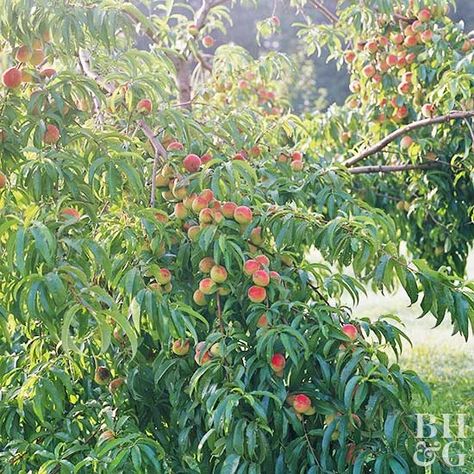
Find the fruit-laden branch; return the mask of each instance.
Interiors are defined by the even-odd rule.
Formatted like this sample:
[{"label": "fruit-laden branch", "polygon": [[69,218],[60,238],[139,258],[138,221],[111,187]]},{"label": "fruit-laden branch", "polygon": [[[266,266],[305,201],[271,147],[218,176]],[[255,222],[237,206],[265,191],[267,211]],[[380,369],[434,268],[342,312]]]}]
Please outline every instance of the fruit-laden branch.
[{"label": "fruit-laden branch", "polygon": [[115,89],[113,85],[109,84],[102,80],[100,76],[90,68],[89,60],[90,58],[89,53],[82,49],[79,49],[78,55],[80,64],[86,76],[100,84],[100,87],[109,93],[113,93]]},{"label": "fruit-laden branch", "polygon": [[474,110],[469,111],[453,111],[445,115],[429,118],[428,118],[413,122],[393,132],[374,145],[364,150],[360,153],[352,158],[348,159],[344,163],[347,167],[351,167],[360,161],[384,149],[386,146],[400,137],[416,129],[443,123],[453,120],[467,119],[468,118],[474,117]]},{"label": "fruit-laden branch", "polygon": [[418,164],[411,164],[389,165],[381,165],[365,166],[355,167],[348,170],[349,174],[365,174],[380,173],[403,172],[413,170],[424,170],[437,168],[441,167],[445,163],[439,162],[433,161],[435,162],[430,162]]},{"label": "fruit-laden branch", "polygon": [[321,1],[317,0],[310,0],[310,3],[324,15],[327,19],[333,23],[337,23],[338,19],[337,15],[336,15],[329,10]]}]

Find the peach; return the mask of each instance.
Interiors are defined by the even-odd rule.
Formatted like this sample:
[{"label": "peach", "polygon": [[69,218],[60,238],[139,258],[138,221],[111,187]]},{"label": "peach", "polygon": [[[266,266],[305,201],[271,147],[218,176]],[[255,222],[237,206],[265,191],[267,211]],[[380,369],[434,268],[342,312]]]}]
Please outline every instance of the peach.
[{"label": "peach", "polygon": [[405,136],[401,139],[400,144],[400,145],[402,149],[406,149],[410,148],[414,141],[410,136]]},{"label": "peach", "polygon": [[199,306],[203,306],[207,305],[206,297],[204,293],[203,294],[200,290],[196,290],[193,294],[193,301]]},{"label": "peach", "polygon": [[238,88],[242,90],[245,90],[249,88],[249,84],[247,80],[242,79],[238,81]]},{"label": "peach", "polygon": [[422,115],[427,118],[432,117],[434,113],[435,109],[434,105],[432,104],[427,103],[422,106]]},{"label": "peach", "polygon": [[213,37],[209,35],[205,35],[202,40],[202,44],[207,48],[211,48],[214,45],[215,41]]},{"label": "peach", "polygon": [[230,294],[231,291],[230,288],[226,287],[219,287],[217,291],[218,294],[222,296],[226,296],[226,295]]},{"label": "peach", "polygon": [[234,219],[240,224],[249,224],[252,220],[253,217],[251,209],[246,206],[237,206],[234,212]]},{"label": "peach", "polygon": [[190,344],[189,340],[184,340],[178,339],[173,342],[172,347],[172,352],[177,355],[181,356],[185,355],[189,352],[190,348]]},{"label": "peach", "polygon": [[417,16],[418,20],[423,23],[429,22],[431,18],[431,13],[429,9],[425,8],[420,10]]},{"label": "peach", "polygon": [[221,223],[224,219],[224,215],[220,211],[213,209],[212,210],[213,221],[217,224]]},{"label": "peach", "polygon": [[382,36],[378,38],[378,40],[379,44],[383,47],[387,47],[389,43],[389,41],[387,37],[386,36]]},{"label": "peach", "polygon": [[255,257],[255,260],[261,265],[265,267],[268,267],[270,264],[269,258],[264,255],[259,255]]},{"label": "peach", "polygon": [[199,289],[204,295],[208,295],[214,292],[216,288],[216,283],[210,278],[205,278],[199,282]]},{"label": "peach", "polygon": [[181,143],[177,141],[171,141],[167,147],[167,151],[181,151],[184,149],[184,145]]},{"label": "peach", "polygon": [[1,171],[0,173],[0,189],[4,188],[6,185],[6,177]]},{"label": "peach", "polygon": [[349,84],[349,88],[352,93],[356,93],[360,92],[361,88],[361,85],[359,81],[358,80],[354,80]]},{"label": "peach", "polygon": [[279,353],[274,353],[270,361],[270,365],[273,371],[278,372],[282,372],[284,369],[286,365],[286,360],[283,354]]},{"label": "peach", "polygon": [[57,72],[54,68],[50,68],[46,67],[44,68],[42,68],[39,74],[42,77],[50,78],[57,74]]},{"label": "peach", "polygon": [[201,158],[198,156],[194,154],[189,154],[184,158],[183,163],[185,170],[191,173],[197,172],[200,168],[202,164]]},{"label": "peach", "polygon": [[137,104],[137,112],[140,113],[147,115],[151,113],[152,111],[153,105],[151,100],[146,98],[140,100]]},{"label": "peach", "polygon": [[213,158],[211,153],[205,153],[200,157],[202,165],[203,164],[205,164],[212,160],[212,158]]},{"label": "peach", "polygon": [[31,57],[32,53],[31,49],[27,46],[25,45],[21,45],[18,49],[15,56],[17,61],[24,63],[29,61]]},{"label": "peach", "polygon": [[163,211],[159,211],[155,212],[155,219],[160,222],[163,223],[165,223],[169,221],[169,218],[167,214]]},{"label": "peach", "polygon": [[420,36],[422,42],[426,44],[427,43],[431,42],[433,38],[433,32],[430,30],[426,30],[422,32]]},{"label": "peach", "polygon": [[39,65],[44,61],[45,57],[44,51],[43,50],[38,48],[39,49],[34,49],[29,60],[30,64],[34,66],[38,66]]},{"label": "peach", "polygon": [[270,282],[270,278],[269,273],[265,270],[258,270],[252,274],[252,279],[255,285],[259,286],[264,287],[268,286]]},{"label": "peach", "polygon": [[199,222],[202,224],[209,224],[213,222],[213,214],[211,209],[206,207],[207,208],[202,209],[199,214]]},{"label": "peach", "polygon": [[357,334],[358,332],[356,327],[352,324],[344,324],[342,327],[342,331],[349,339],[354,340],[357,338]]},{"label": "peach", "polygon": [[115,439],[115,434],[110,430],[105,430],[105,431],[101,433],[98,439],[98,443],[100,444],[111,439]]},{"label": "peach", "polygon": [[61,215],[63,218],[70,219],[68,218],[78,220],[81,218],[81,214],[76,209],[72,208],[65,208],[61,210]]},{"label": "peach", "polygon": [[186,196],[183,200],[183,205],[187,208],[185,209],[191,210],[193,202],[196,197],[196,195],[194,194],[190,194],[192,195]]},{"label": "peach", "polygon": [[195,37],[196,36],[198,35],[199,31],[199,30],[196,24],[193,23],[188,25],[187,30],[190,35]]},{"label": "peach", "polygon": [[375,75],[376,71],[374,66],[372,65],[366,65],[362,70],[363,75],[367,78],[371,78]]},{"label": "peach", "polygon": [[217,283],[221,283],[225,282],[228,276],[226,269],[222,266],[220,265],[217,265],[213,266],[210,272],[210,276],[213,281]]},{"label": "peach", "polygon": [[94,379],[97,384],[102,385],[108,383],[111,377],[111,374],[108,368],[103,366],[100,366],[96,368],[94,376]]},{"label": "peach", "polygon": [[174,207],[174,213],[177,219],[182,220],[183,220],[187,217],[188,213],[187,209],[186,208],[183,203],[176,203]]},{"label": "peach", "polygon": [[397,56],[393,54],[389,54],[386,59],[386,63],[391,67],[396,66],[398,62],[398,58]]},{"label": "peach", "polygon": [[233,156],[233,160],[245,161],[246,160],[246,156],[242,152],[238,152]]},{"label": "peach", "polygon": [[13,67],[8,69],[3,73],[2,77],[2,81],[4,86],[11,89],[19,87],[22,82],[22,74],[20,70],[16,68]]},{"label": "peach", "polygon": [[344,55],[345,61],[349,64],[353,63],[355,61],[356,57],[356,53],[353,51],[347,51]]},{"label": "peach", "polygon": [[203,199],[208,203],[210,203],[214,198],[214,194],[212,190],[208,189],[205,189],[201,191],[200,196]]},{"label": "peach", "polygon": [[311,407],[311,401],[309,397],[307,395],[303,394],[298,394],[294,396],[293,401],[293,407],[297,413],[305,414]]},{"label": "peach", "polygon": [[270,19],[271,23],[276,27],[279,27],[281,23],[280,20],[281,19],[277,16],[273,15]]},{"label": "peach", "polygon": [[303,159],[303,155],[301,151],[294,151],[291,155],[292,162],[293,161],[301,161]]},{"label": "peach", "polygon": [[301,161],[292,161],[290,164],[291,169],[296,172],[301,171],[302,171],[304,167],[304,163]]},{"label": "peach", "polygon": [[402,44],[404,40],[404,38],[402,34],[400,33],[395,33],[397,34],[393,34],[391,40],[392,38],[392,42],[398,45]]},{"label": "peach", "polygon": [[162,284],[160,285],[165,285],[169,283],[171,281],[171,277],[172,277],[171,273],[168,269],[164,268],[161,268],[158,273],[157,278],[158,283]]},{"label": "peach", "polygon": [[404,45],[407,47],[413,47],[417,45],[418,41],[417,37],[415,36],[407,36],[404,41]]},{"label": "peach", "polygon": [[405,60],[406,60],[406,64],[412,64],[416,59],[416,54],[414,53],[409,53],[408,55],[407,53]]},{"label": "peach", "polygon": [[124,383],[124,378],[120,377],[114,379],[110,382],[108,387],[111,394],[115,394]]},{"label": "peach", "polygon": [[253,145],[249,151],[249,154],[252,156],[257,157],[261,154],[261,150],[259,146],[258,145]]},{"label": "peach", "polygon": [[245,275],[250,276],[261,268],[261,264],[257,261],[253,259],[252,259],[245,261],[243,268]]},{"label": "peach", "polygon": [[160,188],[164,188],[168,187],[170,182],[170,178],[162,175],[157,175],[155,181],[156,186]]},{"label": "peach", "polygon": [[188,238],[193,242],[195,242],[197,240],[200,230],[201,230],[199,226],[195,225],[194,225],[190,227],[189,228],[187,232]]},{"label": "peach", "polygon": [[57,142],[60,138],[60,134],[59,130],[55,125],[49,124],[46,126],[46,130],[44,134],[43,140],[45,144],[53,144]]},{"label": "peach", "polygon": [[374,54],[378,51],[378,46],[379,46],[376,40],[369,40],[366,45],[365,48],[369,53]]},{"label": "peach", "polygon": [[261,328],[269,326],[268,325],[268,319],[266,315],[267,314],[262,314],[259,318],[257,322],[257,327]]},{"label": "peach", "polygon": [[194,359],[197,364],[201,366],[208,362],[212,359],[212,357],[209,351],[204,352],[205,342],[199,342],[196,346]]},{"label": "peach", "polygon": [[251,232],[249,238],[251,243],[256,246],[259,246],[263,244],[264,240],[262,236],[262,231],[261,227],[255,227]]},{"label": "peach", "polygon": [[399,84],[398,89],[399,94],[403,95],[407,95],[411,90],[411,84],[407,82],[403,82]]},{"label": "peach", "polygon": [[279,273],[275,271],[270,271],[269,274],[270,278],[276,282],[278,283],[281,282],[281,277]]},{"label": "peach", "polygon": [[266,298],[266,292],[265,288],[257,286],[251,286],[248,291],[248,297],[252,303],[259,303],[263,302]]},{"label": "peach", "polygon": [[214,266],[216,265],[214,259],[211,257],[204,257],[199,263],[199,270],[203,273],[209,273]]},{"label": "peach", "polygon": [[197,213],[199,213],[208,206],[208,201],[204,198],[201,196],[196,196],[192,204],[192,210]]}]

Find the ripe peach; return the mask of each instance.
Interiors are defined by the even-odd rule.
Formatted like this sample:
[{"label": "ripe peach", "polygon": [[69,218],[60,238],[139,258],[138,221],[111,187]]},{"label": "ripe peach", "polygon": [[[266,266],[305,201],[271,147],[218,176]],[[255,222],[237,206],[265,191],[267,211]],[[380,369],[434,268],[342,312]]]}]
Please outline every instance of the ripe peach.
[{"label": "ripe peach", "polygon": [[61,210],[61,216],[64,218],[69,219],[69,218],[73,219],[78,220],[81,218],[81,214],[76,209],[72,208],[65,208]]},{"label": "ripe peach", "polygon": [[252,303],[259,303],[263,302],[266,298],[266,292],[265,288],[257,286],[251,286],[248,291],[248,297]]},{"label": "ripe peach", "polygon": [[291,169],[296,172],[301,171],[302,171],[304,167],[304,163],[301,161],[292,161],[290,164]]},{"label": "ripe peach", "polygon": [[418,40],[417,36],[407,36],[404,41],[404,45],[407,47],[413,47],[417,45],[418,41]]},{"label": "ripe peach", "polygon": [[207,35],[203,37],[202,42],[203,46],[207,48],[211,48],[214,45],[215,41],[213,37],[209,35]]},{"label": "ripe peach", "polygon": [[407,82],[403,82],[401,83],[400,83],[397,89],[399,94],[402,95],[407,95],[411,90],[411,84]]},{"label": "ripe peach", "polygon": [[269,273],[265,270],[258,270],[252,274],[252,279],[255,285],[259,286],[264,287],[268,286],[270,282],[270,278]]},{"label": "ripe peach", "polygon": [[431,18],[431,13],[429,9],[425,8],[421,10],[420,10],[417,16],[418,20],[423,23],[429,22]]},{"label": "ripe peach", "polygon": [[217,265],[213,266],[210,272],[210,276],[213,281],[217,283],[221,283],[225,282],[228,276],[226,269],[222,266],[220,265]]},{"label": "ripe peach", "polygon": [[0,189],[4,188],[6,185],[6,177],[1,171],[0,173]]},{"label": "ripe peach", "polygon": [[255,260],[261,265],[265,267],[268,267],[270,264],[269,258],[264,255],[259,255],[255,257]]},{"label": "ripe peach", "polygon": [[40,65],[44,60],[45,59],[45,55],[43,50],[41,49],[34,49],[32,53],[29,61],[31,65],[36,66]]},{"label": "ripe peach", "polygon": [[140,113],[147,115],[151,113],[152,111],[153,105],[151,100],[146,98],[140,100],[137,104],[137,112]]},{"label": "ripe peach", "polygon": [[262,231],[261,227],[257,227],[253,229],[252,230],[249,238],[251,243],[256,246],[259,246],[263,244],[264,240],[262,236]]},{"label": "ripe peach", "polygon": [[173,141],[171,142],[170,142],[167,148],[167,151],[181,151],[184,149],[184,145],[181,143],[177,141]]},{"label": "ripe peach", "polygon": [[410,148],[414,141],[410,136],[405,136],[401,139],[400,144],[400,145],[402,149],[406,149]]},{"label": "ripe peach", "polygon": [[374,66],[369,64],[370,65],[366,65],[362,70],[363,75],[367,78],[371,78],[375,75],[376,71],[376,70]]},{"label": "ripe peach", "polygon": [[42,77],[50,78],[57,74],[57,72],[54,68],[50,68],[46,67],[44,68],[42,68],[39,74]]},{"label": "ripe peach", "polygon": [[372,80],[374,84],[378,84],[382,82],[383,78],[381,74],[376,73],[372,78]]},{"label": "ripe peach", "polygon": [[208,203],[210,203],[214,198],[214,194],[212,190],[208,189],[205,189],[201,191],[200,196],[202,198]]},{"label": "ripe peach", "polygon": [[268,325],[268,320],[266,314],[262,314],[259,318],[257,322],[257,327],[261,328],[269,326]]},{"label": "ripe peach", "polygon": [[466,53],[470,51],[472,46],[471,42],[469,40],[465,40],[462,45],[461,50]]},{"label": "ripe peach", "polygon": [[378,38],[378,41],[381,46],[384,47],[388,46],[389,42],[388,38],[386,36],[382,36]]},{"label": "ripe peach", "polygon": [[294,151],[293,153],[292,151],[291,157],[292,161],[301,161],[303,159],[303,155],[301,151]]},{"label": "ripe peach", "polygon": [[352,324],[344,324],[342,327],[342,332],[352,340],[354,340],[357,338],[357,334],[358,332],[356,327]]},{"label": "ripe peach", "polygon": [[194,194],[190,194],[192,195],[186,196],[183,200],[183,205],[187,208],[185,209],[191,210],[193,202],[196,197],[196,195]]},{"label": "ripe peach", "polygon": [[353,51],[347,51],[344,56],[345,60],[348,64],[350,64],[354,62],[356,58],[356,53]]},{"label": "ripe peach", "polygon": [[115,394],[124,383],[124,378],[120,377],[114,379],[110,382],[108,387],[111,394]]},{"label": "ripe peach", "polygon": [[420,36],[422,42],[426,44],[427,43],[431,42],[433,38],[433,34],[432,30],[426,30],[422,32]]},{"label": "ripe peach", "polygon": [[202,224],[211,224],[213,221],[213,214],[211,209],[206,207],[207,208],[202,209],[199,214],[199,222]]},{"label": "ripe peach", "polygon": [[207,305],[207,303],[205,295],[199,290],[195,290],[195,291],[193,294],[193,301],[199,306],[203,306]]},{"label": "ripe peach", "polygon": [[259,146],[258,145],[253,145],[249,151],[249,154],[252,156],[257,157],[261,154],[261,150]]},{"label": "ripe peach", "polygon": [[404,39],[403,35],[400,33],[394,33],[391,38],[393,43],[397,45],[399,45],[403,43]]},{"label": "ripe peach", "polygon": [[246,156],[242,152],[238,152],[233,156],[233,160],[244,161],[246,160]]},{"label": "ripe peach", "polygon": [[286,360],[283,354],[279,353],[274,353],[270,361],[270,365],[273,371],[278,372],[282,372],[284,369],[286,365]]},{"label": "ripe peach", "polygon": [[204,257],[199,263],[199,270],[203,273],[209,273],[214,266],[216,265],[214,259],[211,257]]},{"label": "ripe peach", "polygon": [[406,60],[406,64],[412,64],[416,59],[416,54],[414,53],[409,53],[408,55],[407,53],[405,60]]},{"label": "ripe peach", "polygon": [[378,44],[376,40],[369,40],[366,45],[365,48],[369,53],[374,54],[378,51]]},{"label": "ripe peach", "polygon": [[242,79],[238,81],[238,88],[242,90],[245,90],[249,88],[249,83],[245,80]]},{"label": "ripe peach", "polygon": [[435,111],[435,108],[433,104],[431,104],[427,103],[422,106],[422,115],[427,118],[432,117]]},{"label": "ripe peach", "polygon": [[197,240],[200,230],[201,230],[199,226],[195,225],[194,225],[190,227],[189,228],[187,232],[188,238],[193,242],[195,242]]},{"label": "ripe peach", "polygon": [[49,124],[46,126],[46,130],[44,134],[43,140],[45,144],[53,144],[57,142],[60,138],[60,134],[59,130],[55,125]]},{"label": "ripe peach", "polygon": [[279,273],[275,271],[270,271],[269,274],[270,278],[276,282],[279,283],[281,281],[281,277]]},{"label": "ripe peach", "polygon": [[200,157],[194,154],[190,154],[185,157],[183,161],[183,165],[186,171],[193,173],[198,171],[202,164]]},{"label": "ripe peach", "polygon": [[205,153],[200,157],[202,165],[203,164],[205,164],[212,160],[212,154],[210,153]]},{"label": "ripe peach", "polygon": [[252,221],[253,215],[251,209],[246,206],[237,206],[234,212],[234,219],[240,224],[248,224]]},{"label": "ripe peach", "polygon": [[356,93],[360,92],[361,88],[361,85],[359,81],[358,80],[354,80],[349,84],[349,88],[352,93]]},{"label": "ripe peach", "polygon": [[216,288],[216,283],[210,278],[205,278],[199,282],[199,289],[204,295],[208,295],[214,292]]},{"label": "ripe peach", "polygon": [[158,283],[162,284],[160,285],[165,285],[169,283],[171,281],[171,277],[172,277],[171,273],[168,269],[164,268],[161,268],[158,273],[157,278]]},{"label": "ripe peach", "polygon": [[386,61],[388,65],[392,67],[396,65],[397,65],[398,61],[398,57],[397,56],[393,54],[389,54],[387,57]]},{"label": "ripe peach", "polygon": [[20,70],[16,68],[13,67],[8,69],[3,73],[2,77],[2,81],[4,86],[11,89],[16,88],[21,85],[22,79],[22,74]]},{"label": "ripe peach", "polygon": [[261,264],[257,261],[252,259],[245,261],[243,268],[244,273],[248,276],[250,276],[261,268]]},{"label": "ripe peach", "polygon": [[172,347],[172,352],[177,355],[181,356],[186,355],[189,351],[190,347],[190,343],[188,339],[184,340],[178,339],[173,342]]},{"label": "ripe peach", "polygon": [[15,56],[17,61],[22,62],[24,63],[29,61],[31,57],[32,53],[31,49],[27,46],[23,45],[18,48],[18,49]]},{"label": "ripe peach", "polygon": [[199,213],[208,206],[208,201],[204,198],[201,196],[197,196],[193,201],[192,206],[192,210],[197,213]]},{"label": "ripe peach", "polygon": [[199,342],[196,346],[195,350],[195,354],[194,358],[196,363],[201,366],[210,361],[212,357],[208,350],[204,352],[205,342]]},{"label": "ripe peach", "polygon": [[293,407],[297,413],[305,414],[311,407],[311,400],[307,395],[303,394],[298,394],[294,396],[293,401]]}]

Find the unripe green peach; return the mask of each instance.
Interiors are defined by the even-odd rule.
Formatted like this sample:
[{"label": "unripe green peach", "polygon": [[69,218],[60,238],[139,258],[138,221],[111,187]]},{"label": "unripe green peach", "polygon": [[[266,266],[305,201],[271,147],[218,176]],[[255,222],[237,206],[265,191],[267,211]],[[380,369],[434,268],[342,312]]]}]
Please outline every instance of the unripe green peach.
[{"label": "unripe green peach", "polygon": [[262,235],[262,229],[261,227],[257,227],[253,229],[252,230],[250,234],[250,242],[255,245],[258,246],[262,245],[264,241]]},{"label": "unripe green peach", "polygon": [[172,276],[170,271],[169,270],[165,268],[161,268],[158,273],[157,278],[158,283],[162,284],[160,285],[165,285],[169,283],[170,283],[171,279]]}]

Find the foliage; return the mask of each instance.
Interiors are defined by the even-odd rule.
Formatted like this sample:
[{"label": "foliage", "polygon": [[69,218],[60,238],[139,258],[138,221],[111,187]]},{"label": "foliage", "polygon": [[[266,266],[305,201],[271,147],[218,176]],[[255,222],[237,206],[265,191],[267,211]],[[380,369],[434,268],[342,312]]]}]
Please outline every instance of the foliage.
[{"label": "foliage", "polygon": [[[22,85],[13,88],[5,75],[2,96],[1,134],[0,257],[1,370],[0,433],[2,472],[252,472],[424,472],[412,460],[415,444],[411,401],[417,392],[429,398],[429,389],[413,371],[404,370],[387,355],[399,356],[405,335],[388,319],[354,321],[340,297],[349,294],[355,303],[367,282],[382,292],[401,284],[413,302],[421,299],[423,314],[432,314],[438,322],[450,316],[454,330],[468,337],[474,321],[474,289],[451,269],[434,270],[421,258],[411,261],[399,253],[399,241],[413,234],[400,232],[399,220],[360,196],[357,184],[339,158],[340,150],[329,135],[325,146],[321,131],[287,111],[284,80],[294,66],[283,54],[274,53],[255,61],[238,46],[222,45],[211,59],[200,45],[206,35],[225,27],[229,14],[226,6],[206,1],[198,11],[161,1],[149,17],[137,6],[119,1],[15,1],[0,16],[4,62],[22,71]],[[467,128],[449,124],[459,138],[451,147],[470,140]],[[305,257],[310,247],[320,250],[325,262],[310,264]],[[133,48],[139,34],[151,43],[148,51]],[[44,62],[20,56],[25,52],[45,57]],[[435,473],[448,471],[441,461],[434,464]],[[351,31],[344,15],[341,11],[341,27]],[[451,62],[435,66],[439,71],[455,66]],[[420,208],[428,203],[427,192],[420,196]],[[461,80],[453,100],[468,83]],[[435,181],[437,170],[425,174]]]}]

